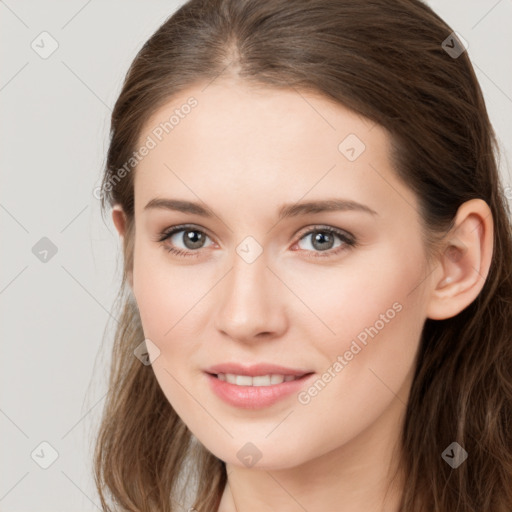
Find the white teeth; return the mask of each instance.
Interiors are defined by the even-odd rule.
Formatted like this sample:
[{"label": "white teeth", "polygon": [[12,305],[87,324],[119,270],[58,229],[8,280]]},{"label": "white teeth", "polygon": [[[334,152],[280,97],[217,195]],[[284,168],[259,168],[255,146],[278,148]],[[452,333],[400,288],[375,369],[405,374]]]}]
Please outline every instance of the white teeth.
[{"label": "white teeth", "polygon": [[287,375],[287,376],[275,374],[251,377],[251,376],[218,373],[217,379],[241,386],[268,386],[290,381],[294,380],[298,377],[291,375]]}]

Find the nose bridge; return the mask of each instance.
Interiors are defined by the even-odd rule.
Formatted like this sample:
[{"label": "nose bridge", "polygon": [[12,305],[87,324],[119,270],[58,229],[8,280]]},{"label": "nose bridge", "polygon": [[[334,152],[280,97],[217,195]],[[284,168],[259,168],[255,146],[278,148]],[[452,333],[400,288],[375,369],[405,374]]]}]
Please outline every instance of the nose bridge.
[{"label": "nose bridge", "polygon": [[269,271],[266,267],[267,263],[266,259],[262,254],[253,260],[247,258],[243,255],[239,255],[239,247],[233,258],[232,269],[228,277],[225,303],[229,305],[232,312],[237,312],[241,317],[246,316],[246,308],[250,305],[252,310],[261,309],[265,305],[266,290],[268,286],[268,275]]}]

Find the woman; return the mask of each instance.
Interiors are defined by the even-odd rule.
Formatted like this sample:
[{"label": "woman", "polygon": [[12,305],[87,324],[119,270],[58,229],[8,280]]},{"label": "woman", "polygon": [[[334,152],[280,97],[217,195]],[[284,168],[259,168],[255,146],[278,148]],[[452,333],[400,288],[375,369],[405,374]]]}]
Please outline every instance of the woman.
[{"label": "woman", "polygon": [[102,188],[102,207],[111,206],[114,223],[123,241],[124,268],[108,398],[96,448],[96,480],[104,510],[293,511],[508,511],[512,509],[512,315],[512,234],[510,215],[496,166],[497,147],[480,88],[462,41],[430,8],[416,0],[371,1],[190,0],[168,19],[144,45],[130,68],[112,116],[111,140]]}]

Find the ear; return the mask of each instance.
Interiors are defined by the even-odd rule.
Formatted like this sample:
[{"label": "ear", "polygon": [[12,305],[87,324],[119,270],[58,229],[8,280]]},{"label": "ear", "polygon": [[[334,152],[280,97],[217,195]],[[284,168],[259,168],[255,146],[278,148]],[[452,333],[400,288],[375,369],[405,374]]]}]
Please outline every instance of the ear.
[{"label": "ear", "polygon": [[[113,222],[120,236],[122,245],[124,245],[124,239],[126,231],[126,216],[124,211],[121,205],[115,204],[112,211]],[[127,274],[128,274],[128,281],[133,291],[133,273],[130,269]]]},{"label": "ear", "polygon": [[493,222],[492,213],[486,202],[481,199],[472,199],[462,204],[457,211],[454,226],[446,238],[446,243],[439,262],[439,271],[434,273],[433,286],[427,308],[427,317],[436,320],[446,319],[454,316],[471,304],[479,294],[483,287],[489,271],[493,252]]},{"label": "ear", "polygon": [[112,212],[113,222],[123,242],[125,233],[126,223],[126,219],[124,211],[121,205],[117,204],[113,206]]}]

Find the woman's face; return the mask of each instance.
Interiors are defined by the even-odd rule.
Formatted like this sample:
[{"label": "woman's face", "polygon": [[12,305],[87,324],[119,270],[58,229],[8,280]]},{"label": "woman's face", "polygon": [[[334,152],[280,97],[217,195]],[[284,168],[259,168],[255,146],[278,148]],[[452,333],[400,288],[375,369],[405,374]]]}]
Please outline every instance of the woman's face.
[{"label": "woman's face", "polygon": [[[138,141],[148,149],[135,172],[135,242],[133,288],[146,338],[151,340],[152,368],[167,399],[195,436],[216,456],[233,465],[276,469],[294,467],[332,451],[349,447],[372,434],[373,443],[397,432],[405,408],[422,326],[426,318],[429,272],[425,259],[416,196],[396,177],[391,164],[389,135],[379,126],[316,94],[265,88],[255,89],[244,84],[218,81],[191,88],[158,111],[147,124]],[[208,373],[220,373],[211,367],[225,363],[238,365],[275,364],[288,370],[255,368],[255,375],[295,373],[311,375],[292,381],[241,378],[230,384]],[[174,210],[155,199],[195,204],[194,209]],[[172,227],[185,224],[185,228],[158,242]],[[322,202],[340,202],[341,208],[321,209]],[[225,373],[244,374],[244,369],[228,368]],[[342,201],[350,201],[356,207],[343,207]]]}]

